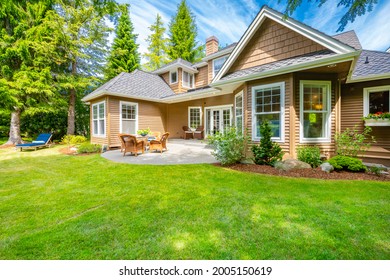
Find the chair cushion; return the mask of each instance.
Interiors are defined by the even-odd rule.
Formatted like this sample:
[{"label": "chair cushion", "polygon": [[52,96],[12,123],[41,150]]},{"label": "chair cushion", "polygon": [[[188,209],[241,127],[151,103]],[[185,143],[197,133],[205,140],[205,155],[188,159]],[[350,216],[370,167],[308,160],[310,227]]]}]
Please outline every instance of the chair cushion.
[{"label": "chair cushion", "polygon": [[43,144],[45,144],[45,141],[40,141],[34,140],[36,141],[32,141],[32,143]]}]

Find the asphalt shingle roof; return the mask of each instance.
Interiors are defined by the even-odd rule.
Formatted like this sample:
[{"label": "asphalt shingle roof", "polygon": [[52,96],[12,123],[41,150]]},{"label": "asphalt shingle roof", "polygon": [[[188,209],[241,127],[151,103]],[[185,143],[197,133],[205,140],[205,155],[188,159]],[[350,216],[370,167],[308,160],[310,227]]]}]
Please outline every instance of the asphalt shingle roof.
[{"label": "asphalt shingle roof", "polygon": [[150,73],[145,72],[140,70],[136,70],[131,73],[127,73],[123,72],[88,95],[83,99],[87,98],[89,99],[102,92],[115,93],[129,95],[129,97],[140,97],[156,99],[160,99],[164,97],[170,96],[175,94],[169,86],[160,76]]},{"label": "asphalt shingle roof", "polygon": [[341,42],[350,46],[357,50],[361,50],[362,48],[361,44],[354,30],[350,30],[352,31],[349,31],[334,35],[333,38],[336,39]]},{"label": "asphalt shingle roof", "polygon": [[[390,73],[390,53],[385,52],[375,51],[363,50],[356,64],[352,75],[352,79],[366,76]],[[365,63],[367,59],[368,63]]]},{"label": "asphalt shingle roof", "polygon": [[266,64],[245,69],[236,71],[232,73],[229,73],[220,79],[221,81],[225,81],[237,78],[239,78],[268,71],[274,70],[282,68],[289,66],[312,61],[319,59],[326,58],[336,55],[334,52],[328,50],[320,51],[302,55],[278,61],[273,62]]}]

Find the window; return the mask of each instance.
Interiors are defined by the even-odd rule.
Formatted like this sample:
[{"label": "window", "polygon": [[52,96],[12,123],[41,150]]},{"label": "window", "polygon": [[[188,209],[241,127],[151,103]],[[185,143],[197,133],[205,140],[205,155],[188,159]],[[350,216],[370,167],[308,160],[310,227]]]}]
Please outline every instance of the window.
[{"label": "window", "polygon": [[330,142],[330,119],[331,81],[301,81],[300,85],[300,138],[301,142]]},{"label": "window", "polygon": [[138,105],[137,103],[125,102],[121,101],[120,104],[121,111],[120,120],[120,129],[121,133],[132,134],[136,134],[136,133],[138,129],[138,122],[137,124],[138,118]]},{"label": "window", "polygon": [[365,88],[364,91],[364,116],[367,116],[369,114],[374,114],[380,112],[389,112],[390,98],[390,85],[388,86],[384,86],[369,88]]},{"label": "window", "polygon": [[105,116],[105,102],[101,102],[92,105],[93,117],[92,116],[93,128],[93,135],[96,136],[105,136],[105,121],[106,123]]},{"label": "window", "polygon": [[261,137],[260,132],[260,126],[266,119],[270,124],[272,132],[272,139],[277,141],[284,142],[284,105],[285,85],[283,81],[282,83],[278,83],[260,86],[252,87],[252,97],[253,127],[252,137],[254,141],[259,141]]},{"label": "window", "polygon": [[189,107],[188,112],[188,126],[191,128],[195,129],[202,124],[201,115],[201,107]]},{"label": "window", "polygon": [[213,77],[215,77],[221,69],[223,65],[228,58],[228,56],[223,56],[225,57],[218,58],[213,60]]},{"label": "window", "polygon": [[183,87],[189,88],[193,88],[194,86],[194,75],[189,73],[185,71],[183,71],[183,75],[182,79]]},{"label": "window", "polygon": [[170,84],[173,84],[178,82],[178,74],[177,70],[173,72],[170,72]]},{"label": "window", "polygon": [[236,95],[235,98],[235,123],[237,130],[237,132],[242,134],[243,132],[243,93],[242,91]]}]

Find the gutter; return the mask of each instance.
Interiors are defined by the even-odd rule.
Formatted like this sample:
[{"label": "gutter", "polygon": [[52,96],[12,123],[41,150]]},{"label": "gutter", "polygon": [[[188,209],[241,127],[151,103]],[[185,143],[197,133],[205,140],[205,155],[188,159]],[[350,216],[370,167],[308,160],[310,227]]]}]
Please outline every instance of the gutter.
[{"label": "gutter", "polygon": [[390,73],[386,73],[382,74],[376,74],[365,76],[363,76],[356,78],[347,79],[346,84],[362,82],[371,81],[385,79],[390,79]]}]

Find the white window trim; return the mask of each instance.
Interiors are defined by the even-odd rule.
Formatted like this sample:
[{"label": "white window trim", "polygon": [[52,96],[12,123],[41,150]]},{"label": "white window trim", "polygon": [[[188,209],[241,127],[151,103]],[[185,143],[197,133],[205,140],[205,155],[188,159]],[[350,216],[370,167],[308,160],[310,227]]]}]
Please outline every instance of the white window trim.
[{"label": "white window trim", "polygon": [[273,142],[284,143],[285,141],[285,82],[280,82],[276,83],[268,84],[252,87],[252,141],[260,141],[261,137],[256,137],[256,113],[255,95],[255,91],[261,89],[275,87],[279,86],[281,94],[280,99],[280,124],[281,128],[280,137],[272,137],[271,140],[275,141]]},{"label": "white window trim", "polygon": [[[195,75],[191,73],[184,70],[182,70],[182,87],[187,89],[191,89],[194,88],[195,82]],[[184,83],[184,73],[188,73],[188,75],[192,76],[192,85],[191,83],[190,87],[185,86]]]},{"label": "white window trim", "polygon": [[[224,55],[226,56],[219,57],[212,60],[212,78],[213,78],[215,77],[214,64],[215,61],[223,58],[226,58],[230,55]],[[226,61],[225,59],[225,61],[224,64]],[[222,68],[221,66],[221,68],[220,71]]]},{"label": "white window trim", "polygon": [[[372,92],[384,91],[389,90],[390,92],[390,85],[385,85],[387,86],[383,86],[364,88],[363,91],[363,116],[366,117],[369,113],[369,94]],[[389,104],[390,102],[390,94],[389,96]]]},{"label": "white window trim", "polygon": [[[331,143],[331,115],[332,111],[331,104],[331,96],[332,92],[331,87],[332,82],[330,81],[303,80],[301,80],[300,83],[300,119],[300,143]],[[304,138],[304,133],[303,135],[304,130],[303,117],[304,113],[303,106],[303,88],[304,84],[326,85],[328,90],[326,103],[328,110],[326,118],[325,129],[325,137],[319,138]]]},{"label": "white window trim", "polygon": [[[100,102],[92,104],[92,134],[94,137],[105,138],[106,136],[106,129],[107,131],[106,122],[106,103],[107,102],[104,101]],[[96,119],[98,122],[98,133],[99,131],[99,121],[101,120],[99,117],[99,105],[102,104],[103,104],[104,118],[103,117],[104,123],[104,134],[95,133],[93,123],[95,119],[93,117],[93,107],[96,106],[97,106],[97,119]]]},{"label": "white window trim", "polygon": [[241,96],[242,100],[242,116],[241,114],[242,120],[242,125],[241,130],[242,128],[242,134],[244,134],[244,97],[243,90],[240,91],[240,92],[235,95],[234,100],[234,121],[235,125],[237,126],[237,118],[236,111],[237,105],[236,101],[237,97]]},{"label": "white window trim", "polygon": [[188,109],[188,127],[192,128],[191,127],[190,120],[190,110],[193,109],[199,109],[200,119],[200,126],[201,126],[203,122],[202,123],[202,118],[203,114],[202,111],[202,107],[200,106],[189,106]]},{"label": "white window trim", "polygon": [[[205,122],[210,120],[206,120],[206,115],[207,117],[206,111],[210,109],[211,110],[222,110],[229,109],[230,111],[230,126],[232,125],[233,119],[233,104],[227,104],[225,105],[221,105],[205,107],[204,108],[205,124],[207,123]],[[205,133],[206,137],[208,135],[206,129],[206,124],[205,126]]]},{"label": "white window trim", "polygon": [[138,129],[139,131],[138,124],[138,107],[139,109],[138,103],[125,101],[120,101],[119,110],[120,119],[119,117],[120,127],[120,133],[123,133],[122,128],[122,105],[135,105],[136,107],[136,111],[135,128],[135,132],[137,133]]},{"label": "white window trim", "polygon": [[[179,79],[178,78],[178,71],[177,69],[174,71],[170,71],[169,74],[169,83],[172,84],[177,84]],[[176,82],[172,82],[171,75],[172,73],[176,73]]]}]

